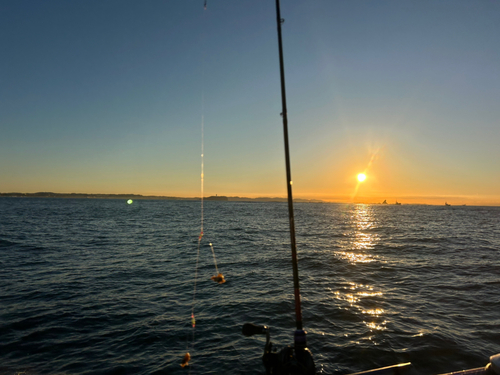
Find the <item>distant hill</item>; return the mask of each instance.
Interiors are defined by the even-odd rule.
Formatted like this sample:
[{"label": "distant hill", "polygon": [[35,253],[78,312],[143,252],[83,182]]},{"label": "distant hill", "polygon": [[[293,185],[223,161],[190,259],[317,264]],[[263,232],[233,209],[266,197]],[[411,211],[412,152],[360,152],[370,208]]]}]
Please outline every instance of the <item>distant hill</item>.
[{"label": "distant hill", "polygon": [[[58,193],[48,192],[26,193],[12,192],[10,193],[0,193],[0,197],[36,198],[57,198],[90,199],[132,199],[137,200],[141,199],[150,200],[200,200],[199,196],[195,198],[165,196],[146,196],[135,194],[98,194],[76,193]],[[213,196],[205,197],[204,200],[213,201],[228,201],[251,202],[286,202],[288,198],[272,197],[262,197],[254,198],[217,196]],[[294,199],[294,202],[316,202],[314,203],[323,202],[320,200]]]},{"label": "distant hill", "polygon": [[200,199],[198,198],[185,198],[162,196],[146,196],[135,194],[98,194],[76,193],[58,193],[48,192],[26,193],[20,193],[15,192],[11,193],[0,193],[0,197],[14,197],[37,198],[65,198],[88,199],[86,198],[95,199],[158,199],[181,200],[189,200]]},{"label": "distant hill", "polygon": [[217,196],[217,195],[215,196],[205,197],[204,200],[208,200],[225,201],[229,201],[229,198],[226,196]]},{"label": "distant hill", "polygon": [[[230,201],[234,201],[263,202],[287,202],[287,198],[275,197],[260,197],[256,198],[236,197],[228,197],[229,202]],[[321,200],[305,199],[295,198],[294,197],[294,202],[318,203],[324,202]]]}]

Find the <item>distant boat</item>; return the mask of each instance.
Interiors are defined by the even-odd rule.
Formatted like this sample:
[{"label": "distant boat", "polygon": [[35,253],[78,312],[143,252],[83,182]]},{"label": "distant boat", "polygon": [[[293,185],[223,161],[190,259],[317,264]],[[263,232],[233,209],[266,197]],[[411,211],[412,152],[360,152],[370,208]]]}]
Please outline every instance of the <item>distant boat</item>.
[{"label": "distant boat", "polygon": [[381,203],[384,204],[388,204],[386,200],[385,200]]},{"label": "distant boat", "polygon": [[400,205],[402,204],[396,201],[395,205]]},{"label": "distant boat", "polygon": [[446,202],[445,201],[445,206],[452,206]]}]

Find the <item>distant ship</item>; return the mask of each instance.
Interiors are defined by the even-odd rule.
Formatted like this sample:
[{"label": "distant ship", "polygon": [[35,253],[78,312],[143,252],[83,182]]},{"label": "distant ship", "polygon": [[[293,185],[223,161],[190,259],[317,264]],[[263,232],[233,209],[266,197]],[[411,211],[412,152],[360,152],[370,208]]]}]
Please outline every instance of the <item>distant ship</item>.
[{"label": "distant ship", "polygon": [[402,204],[396,201],[395,205],[400,205]]},{"label": "distant ship", "polygon": [[387,201],[385,200],[381,203],[383,204],[387,204]]},{"label": "distant ship", "polygon": [[445,206],[452,206],[446,202],[445,201]]}]

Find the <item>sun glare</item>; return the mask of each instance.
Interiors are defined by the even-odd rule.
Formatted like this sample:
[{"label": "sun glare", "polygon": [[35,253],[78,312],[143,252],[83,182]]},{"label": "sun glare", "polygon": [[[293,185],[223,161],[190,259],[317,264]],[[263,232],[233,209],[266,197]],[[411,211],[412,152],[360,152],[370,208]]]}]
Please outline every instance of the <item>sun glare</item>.
[{"label": "sun glare", "polygon": [[357,175],[357,178],[359,182],[361,182],[365,181],[366,177],[366,175],[362,173],[361,173]]}]

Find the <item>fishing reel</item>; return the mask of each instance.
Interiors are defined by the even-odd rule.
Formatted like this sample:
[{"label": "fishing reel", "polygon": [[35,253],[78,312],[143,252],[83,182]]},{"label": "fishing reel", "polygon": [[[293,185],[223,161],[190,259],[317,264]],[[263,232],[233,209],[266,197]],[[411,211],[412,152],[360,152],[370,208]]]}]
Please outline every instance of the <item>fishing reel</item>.
[{"label": "fishing reel", "polygon": [[243,335],[249,337],[255,335],[266,335],[266,342],[263,357],[263,362],[266,369],[266,375],[315,375],[315,368],[312,354],[306,346],[306,332],[302,330],[296,330],[294,337],[294,345],[284,347],[279,351],[275,348],[270,340],[270,331],[268,326],[260,326],[250,323],[244,323],[242,330]]}]

